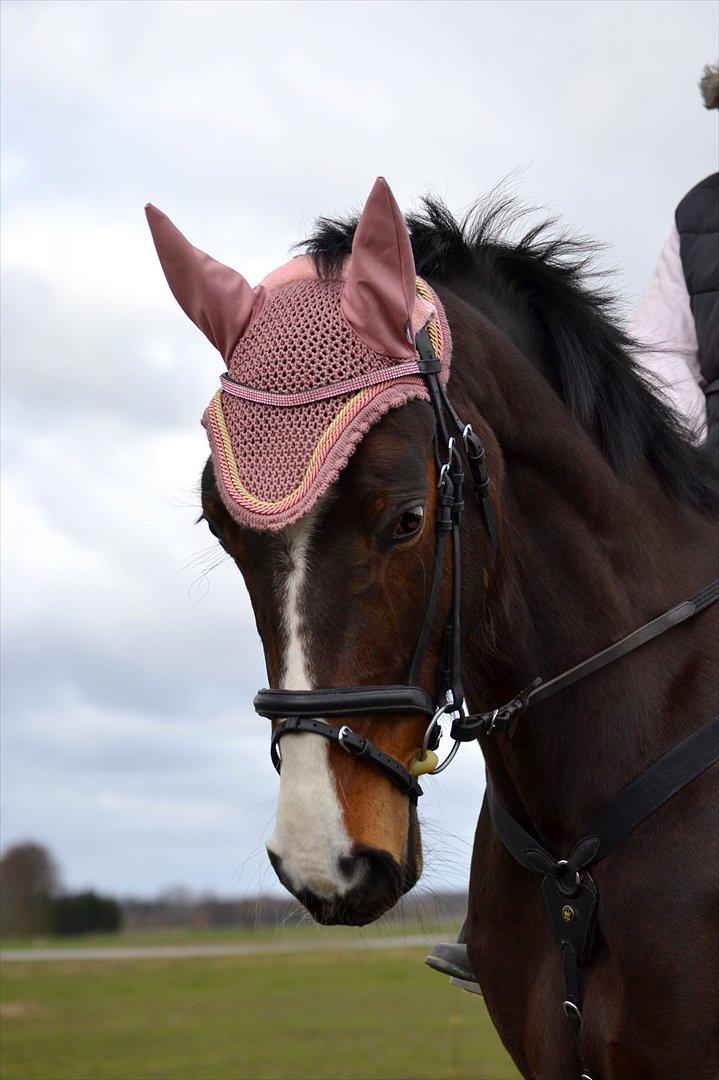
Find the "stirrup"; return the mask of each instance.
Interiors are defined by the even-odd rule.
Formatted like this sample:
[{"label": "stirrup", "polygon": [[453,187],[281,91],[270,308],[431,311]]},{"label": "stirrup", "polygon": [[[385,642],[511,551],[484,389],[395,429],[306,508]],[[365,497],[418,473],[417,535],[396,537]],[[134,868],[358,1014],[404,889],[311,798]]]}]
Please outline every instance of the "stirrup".
[{"label": "stirrup", "polygon": [[479,996],[483,997],[482,989],[478,981],[470,981],[452,977],[450,980],[450,985],[454,987]]},{"label": "stirrup", "polygon": [[434,970],[450,977],[452,985],[473,993],[481,994],[481,989],[476,976],[469,963],[466,946],[464,943],[438,943],[432,950],[425,959],[425,963]]}]

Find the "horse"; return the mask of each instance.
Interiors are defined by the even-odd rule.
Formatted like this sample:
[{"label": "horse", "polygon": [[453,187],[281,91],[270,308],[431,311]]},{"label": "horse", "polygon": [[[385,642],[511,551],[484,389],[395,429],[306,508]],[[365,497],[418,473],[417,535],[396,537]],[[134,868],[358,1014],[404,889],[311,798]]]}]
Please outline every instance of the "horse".
[{"label": "horse", "polygon": [[[546,221],[513,240],[514,213],[511,203],[481,204],[459,221],[435,198],[405,220],[415,267],[443,307],[452,340],[450,402],[484,444],[496,543],[484,522],[481,501],[466,497],[457,555],[461,560],[461,666],[464,695],[474,708],[492,709],[524,687],[581,662],[693,594],[716,574],[718,498],[717,469],[637,371],[633,344],[622,330],[611,294],[593,279],[586,242],[557,234]],[[591,869],[599,894],[591,964],[584,974],[581,1033],[574,1040],[560,1005],[565,995],[562,963],[535,874],[516,860],[499,837],[485,793],[476,829],[469,885],[467,949],[492,1021],[522,1076],[554,1080],[585,1074],[605,1080],[718,1076],[717,769],[709,767],[632,830],[612,854]],[[211,457],[201,477],[202,518],[245,577],[265,655],[270,687],[299,692],[318,687],[384,687],[405,682],[436,575],[439,471],[433,410],[428,400],[413,399],[389,411],[365,432],[329,489],[299,519],[273,531],[248,528],[231,513]],[[719,681],[714,655],[717,608],[684,622],[528,710],[512,731],[483,729],[479,738],[492,797],[553,852],[569,850],[598,809],[703,724],[716,709]],[[282,740],[279,803],[268,855],[280,880],[318,922],[362,925],[377,919],[414,886],[423,871],[417,800],[340,743],[305,731]],[[426,739],[426,715],[359,710],[352,729],[409,771]],[[361,219],[322,219],[303,246],[320,282],[337,283],[357,243]],[[453,613],[451,557],[444,552],[431,628],[416,681],[432,693],[443,665],[443,629]]]}]

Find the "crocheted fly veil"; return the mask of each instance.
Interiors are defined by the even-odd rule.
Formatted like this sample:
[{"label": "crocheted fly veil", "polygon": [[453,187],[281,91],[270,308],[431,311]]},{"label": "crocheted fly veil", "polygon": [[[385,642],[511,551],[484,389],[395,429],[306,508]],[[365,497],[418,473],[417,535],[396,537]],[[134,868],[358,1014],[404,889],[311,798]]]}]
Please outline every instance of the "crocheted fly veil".
[{"label": "crocheted fly veil", "polygon": [[203,417],[221,495],[230,513],[241,524],[254,529],[278,529],[302,517],[333,483],[368,429],[391,409],[428,394],[420,374],[414,336],[425,326],[442,362],[441,380],[447,384],[452,346],[446,318],[438,298],[424,281],[416,277],[409,235],[403,217],[385,180],[377,179],[357,226],[350,256],[337,279],[321,280],[311,259],[303,255],[273,272],[253,289],[240,274],[191,246],[165,215],[151,205],[145,208],[159,258],[170,288],[183,309],[223,355],[227,368]]}]

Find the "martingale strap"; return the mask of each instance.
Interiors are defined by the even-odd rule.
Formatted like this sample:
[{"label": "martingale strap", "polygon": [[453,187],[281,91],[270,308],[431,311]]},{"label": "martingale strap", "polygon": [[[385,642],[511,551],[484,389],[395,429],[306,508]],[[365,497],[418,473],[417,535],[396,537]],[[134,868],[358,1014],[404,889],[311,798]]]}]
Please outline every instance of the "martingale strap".
[{"label": "martingale strap", "polygon": [[601,807],[568,857],[558,859],[499,802],[488,780],[487,797],[492,823],[504,846],[521,865],[542,875],[541,887],[556,942],[562,951],[566,993],[563,1007],[576,1042],[584,1079],[591,1080],[583,1059],[580,1041],[582,1018],[581,969],[591,960],[598,901],[597,885],[586,871],[588,867],[603,860],[642,822],[666,802],[719,760],[719,714],[671,750]]},{"label": "martingale strap", "polygon": [[604,859],[643,821],[680,790],[719,760],[719,713],[707,723],[669,751],[606,803],[596,814],[567,858],[558,860],[498,802],[490,782],[487,787],[488,803],[493,824],[507,849],[526,868],[543,873],[549,873],[571,884],[581,870]]}]

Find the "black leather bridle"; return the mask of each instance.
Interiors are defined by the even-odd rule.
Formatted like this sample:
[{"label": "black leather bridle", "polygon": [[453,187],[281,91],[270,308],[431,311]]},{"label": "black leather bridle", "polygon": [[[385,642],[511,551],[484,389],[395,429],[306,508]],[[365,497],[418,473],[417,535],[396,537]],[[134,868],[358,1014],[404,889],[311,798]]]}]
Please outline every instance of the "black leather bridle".
[{"label": "black leather bridle", "polygon": [[[422,792],[416,776],[428,768],[407,768],[346,725],[336,727],[317,717],[339,718],[361,714],[423,714],[430,720],[422,747],[423,760],[437,748],[441,736],[440,717],[447,712],[459,719],[464,703],[460,664],[460,625],[461,569],[460,526],[464,509],[464,458],[458,447],[461,443],[474,489],[493,548],[497,549],[497,536],[490,496],[490,488],[484,446],[469,424],[463,423],[449,400],[440,379],[441,364],[426,328],[415,335],[421,373],[425,381],[436,420],[434,443],[438,474],[434,568],[425,614],[412,659],[407,683],[384,686],[359,686],[301,691],[262,688],[254,698],[254,707],[259,715],[276,720],[271,743],[272,762],[279,773],[281,765],[280,740],[291,733],[310,732],[335,741],[347,752],[362,759],[380,771],[415,803]],[[435,623],[448,540],[451,544],[452,590],[450,613],[444,632],[436,702],[418,682]],[[459,745],[458,741],[448,759],[430,771],[437,772],[448,765]]]},{"label": "black leather bridle", "polygon": [[[261,689],[252,702],[258,715],[277,721],[272,734],[271,758],[278,773],[281,767],[280,740],[288,735],[307,732],[327,738],[381,772],[415,804],[422,791],[416,777],[424,772],[439,773],[451,763],[461,743],[500,731],[513,736],[520,716],[534,703],[538,703],[623,656],[719,599],[719,580],[588,659],[547,681],[537,678],[509,702],[494,709],[473,714],[466,710],[461,678],[460,636],[461,570],[460,528],[464,509],[465,461],[493,551],[498,551],[498,537],[490,495],[490,484],[483,442],[469,424],[463,422],[448,397],[439,377],[441,364],[426,328],[415,335],[420,371],[425,381],[436,420],[434,447],[439,476],[436,509],[434,568],[428,601],[406,684],[313,689],[309,690]],[[410,770],[344,723],[340,727],[327,723],[326,718],[341,718],[364,714],[421,714],[430,719],[421,751]],[[444,632],[436,701],[418,682],[435,623],[447,543],[451,543],[452,587],[450,614]],[[427,755],[438,747],[441,736],[440,720],[444,714],[452,718],[451,735],[455,745],[441,765]]]}]

